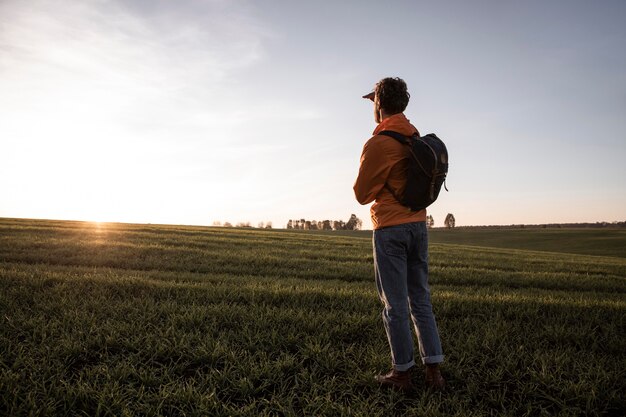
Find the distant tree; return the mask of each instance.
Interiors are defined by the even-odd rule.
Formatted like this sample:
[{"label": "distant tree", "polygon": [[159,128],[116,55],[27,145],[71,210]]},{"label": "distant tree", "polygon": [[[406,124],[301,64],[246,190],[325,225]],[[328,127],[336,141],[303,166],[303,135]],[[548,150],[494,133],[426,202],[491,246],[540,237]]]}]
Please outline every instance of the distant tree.
[{"label": "distant tree", "polygon": [[221,222],[219,221],[214,221],[213,224],[213,226],[221,226]]},{"label": "distant tree", "polygon": [[293,220],[290,219],[287,224],[287,229],[292,229],[294,228],[293,224]]},{"label": "distant tree", "polygon": [[311,221],[304,221],[304,230],[310,230],[311,228]]},{"label": "distant tree", "polygon": [[334,221],[333,224],[333,230],[345,230],[346,228],[346,226],[344,222],[340,220],[338,221]]},{"label": "distant tree", "polygon": [[428,228],[432,228],[434,225],[434,217],[433,219],[432,215],[428,215],[426,220],[426,224]]},{"label": "distant tree", "polygon": [[224,227],[233,227],[231,223],[229,222],[225,222],[224,225]]},{"label": "distant tree", "polygon": [[362,221],[354,214],[353,213],[345,226],[347,230],[360,230],[362,225]]},{"label": "distant tree", "polygon": [[333,228],[330,220],[325,220],[322,222],[322,226],[321,229],[324,230],[333,230]]},{"label": "distant tree", "polygon": [[259,222],[258,224],[258,228],[261,229],[265,228],[264,227],[264,222]]},{"label": "distant tree", "polygon": [[455,219],[453,214],[452,213],[448,213],[444,221],[444,224],[446,228],[454,228],[455,226]]},{"label": "distant tree", "polygon": [[265,228],[268,229],[272,229],[273,227],[272,223],[273,222],[270,221],[266,222]]}]

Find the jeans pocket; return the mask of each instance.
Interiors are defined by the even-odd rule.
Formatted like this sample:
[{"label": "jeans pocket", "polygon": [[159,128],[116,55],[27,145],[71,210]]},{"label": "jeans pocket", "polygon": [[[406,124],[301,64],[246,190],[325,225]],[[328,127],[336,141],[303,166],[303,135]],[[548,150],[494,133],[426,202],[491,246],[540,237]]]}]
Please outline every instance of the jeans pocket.
[{"label": "jeans pocket", "polygon": [[378,232],[376,237],[377,243],[386,255],[391,256],[406,256],[407,252],[406,231],[399,229],[383,229]]}]

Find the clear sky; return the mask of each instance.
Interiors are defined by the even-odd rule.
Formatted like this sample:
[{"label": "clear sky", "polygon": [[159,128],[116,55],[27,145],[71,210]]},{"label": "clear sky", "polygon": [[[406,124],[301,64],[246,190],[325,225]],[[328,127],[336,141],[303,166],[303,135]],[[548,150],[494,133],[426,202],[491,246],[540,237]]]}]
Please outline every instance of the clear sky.
[{"label": "clear sky", "polygon": [[371,102],[361,98],[381,77],[398,76],[406,80],[412,97],[405,114],[422,133],[434,132],[446,142],[451,157],[447,188],[429,211],[440,227],[447,212],[454,213],[458,225],[615,221],[626,221],[626,1],[602,1],[248,1],[84,0],[78,1],[0,0],[0,216],[156,223],[201,224],[273,221],[274,227],[283,227],[290,218],[345,220],[354,212],[370,228],[369,208],[356,203],[352,189],[363,145],[375,127]]}]

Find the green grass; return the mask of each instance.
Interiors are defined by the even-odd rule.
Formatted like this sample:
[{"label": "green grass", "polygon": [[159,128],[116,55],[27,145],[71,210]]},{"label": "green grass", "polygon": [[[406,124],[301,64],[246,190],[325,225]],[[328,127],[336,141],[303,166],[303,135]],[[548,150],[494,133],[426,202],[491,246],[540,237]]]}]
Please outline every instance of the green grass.
[{"label": "green grass", "polygon": [[619,257],[570,254],[432,243],[431,248],[431,288],[446,357],[444,371],[450,389],[443,393],[429,392],[417,377],[418,392],[410,397],[378,388],[372,376],[389,368],[389,354],[374,285],[370,235],[339,234],[172,226],[111,224],[98,227],[89,223],[0,219],[0,415],[225,415],[427,415],[431,416],[526,415],[588,415],[623,416],[626,412],[626,260]]},{"label": "green grass", "polygon": [[497,247],[566,253],[603,256],[610,256],[626,258],[626,228],[620,228],[480,228],[469,228],[439,229],[435,228],[430,231],[431,242],[440,243],[447,243],[488,247]]}]

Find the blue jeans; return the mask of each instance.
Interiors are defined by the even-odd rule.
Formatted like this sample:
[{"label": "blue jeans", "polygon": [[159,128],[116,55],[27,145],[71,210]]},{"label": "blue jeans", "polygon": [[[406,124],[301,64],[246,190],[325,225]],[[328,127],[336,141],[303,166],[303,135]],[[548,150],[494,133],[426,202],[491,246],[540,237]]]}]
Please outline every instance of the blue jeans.
[{"label": "blue jeans", "polygon": [[428,234],[425,222],[415,222],[374,230],[373,237],[375,273],[378,292],[384,307],[382,314],[384,325],[391,350],[393,368],[403,372],[415,365],[413,342],[409,320],[410,315],[416,332],[421,360],[425,364],[433,364],[443,362],[443,354],[435,318],[433,313],[428,282]]}]

